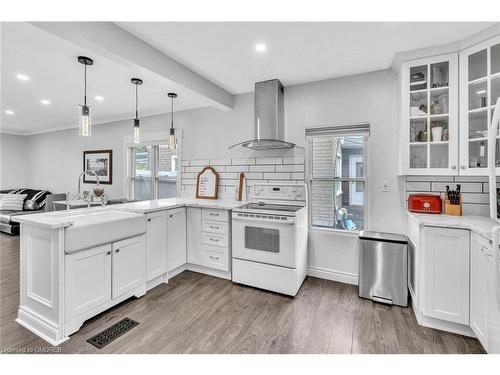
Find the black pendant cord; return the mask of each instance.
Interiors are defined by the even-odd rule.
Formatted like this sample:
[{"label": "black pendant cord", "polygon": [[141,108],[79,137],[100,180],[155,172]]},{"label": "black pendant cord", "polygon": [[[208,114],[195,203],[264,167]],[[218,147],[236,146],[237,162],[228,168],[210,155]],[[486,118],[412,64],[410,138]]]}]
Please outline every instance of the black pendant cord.
[{"label": "black pendant cord", "polygon": [[84,68],[84,106],[86,106],[86,98],[87,98],[86,94],[87,82],[87,66],[85,63]]},{"label": "black pendant cord", "polygon": [[136,119],[138,119],[138,86],[136,83],[136,112],[135,110]]},{"label": "black pendant cord", "polygon": [[171,101],[171,129],[174,129],[174,118],[173,105],[174,99],[172,96]]}]

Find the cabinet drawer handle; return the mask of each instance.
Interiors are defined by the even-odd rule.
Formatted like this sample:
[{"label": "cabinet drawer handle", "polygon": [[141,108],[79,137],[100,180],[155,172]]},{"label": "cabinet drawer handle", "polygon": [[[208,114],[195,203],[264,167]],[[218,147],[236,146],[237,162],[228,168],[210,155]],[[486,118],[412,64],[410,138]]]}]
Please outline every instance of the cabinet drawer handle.
[{"label": "cabinet drawer handle", "polygon": [[217,226],[210,225],[210,228],[213,229],[221,229],[219,228],[221,227]]},{"label": "cabinet drawer handle", "polygon": [[216,213],[211,212],[210,215],[213,216],[220,216],[218,215],[220,214]]},{"label": "cabinet drawer handle", "polygon": [[210,240],[215,242],[219,242],[219,239],[215,238],[210,238]]},{"label": "cabinet drawer handle", "polygon": [[120,250],[121,249],[116,249],[115,251],[117,254]]},{"label": "cabinet drawer handle", "polygon": [[106,254],[109,255],[111,254],[111,251],[107,251]]},{"label": "cabinet drawer handle", "polygon": [[219,257],[215,257],[211,255],[210,256],[211,259],[219,260],[220,258]]},{"label": "cabinet drawer handle", "polygon": [[153,219],[149,218],[147,220],[148,222],[152,222],[150,221]]}]

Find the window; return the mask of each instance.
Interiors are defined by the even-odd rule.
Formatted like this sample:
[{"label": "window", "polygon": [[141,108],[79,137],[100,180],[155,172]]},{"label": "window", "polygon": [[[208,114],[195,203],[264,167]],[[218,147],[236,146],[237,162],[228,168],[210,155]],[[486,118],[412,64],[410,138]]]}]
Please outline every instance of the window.
[{"label": "window", "polygon": [[171,150],[166,144],[159,144],[155,145],[142,145],[130,148],[129,154],[131,158],[131,170],[129,174],[130,186],[129,196],[136,200],[144,200],[168,198],[177,196],[177,171],[178,167],[176,150]]},{"label": "window", "polygon": [[310,196],[310,218],[311,226],[350,231],[362,231],[366,224],[365,215],[365,196],[366,182],[365,169],[366,141],[369,130],[369,125],[354,125],[350,127],[310,128],[306,130],[308,150],[308,181]]}]

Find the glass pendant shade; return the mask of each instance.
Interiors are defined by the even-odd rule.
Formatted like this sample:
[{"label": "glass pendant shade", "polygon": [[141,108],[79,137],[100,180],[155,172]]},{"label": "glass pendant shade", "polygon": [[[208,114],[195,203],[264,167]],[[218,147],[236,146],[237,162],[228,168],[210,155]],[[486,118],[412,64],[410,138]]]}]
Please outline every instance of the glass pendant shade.
[{"label": "glass pendant shade", "polygon": [[169,144],[169,148],[173,150],[176,149],[176,141],[175,132],[173,128],[170,129]]},{"label": "glass pendant shade", "polygon": [[79,135],[82,136],[91,136],[91,119],[90,114],[89,107],[85,105],[79,105]]},{"label": "glass pendant shade", "polygon": [[133,136],[133,141],[135,144],[139,144],[140,142],[140,123],[139,119],[134,119]]}]

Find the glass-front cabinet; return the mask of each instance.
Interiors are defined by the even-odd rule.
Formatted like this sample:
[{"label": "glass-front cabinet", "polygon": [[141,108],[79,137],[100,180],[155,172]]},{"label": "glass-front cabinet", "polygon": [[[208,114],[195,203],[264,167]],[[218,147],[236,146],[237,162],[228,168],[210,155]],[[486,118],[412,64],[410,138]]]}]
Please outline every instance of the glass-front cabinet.
[{"label": "glass-front cabinet", "polygon": [[[460,174],[479,175],[486,175],[488,164],[487,156],[488,152],[487,138],[488,126],[491,120],[495,103],[500,94],[500,35],[460,52],[460,170]],[[495,165],[500,168],[499,141],[499,136],[497,133]],[[497,167],[497,174],[500,169]]]},{"label": "glass-front cabinet", "polygon": [[458,54],[455,53],[402,63],[401,73],[401,137],[401,168],[403,174],[457,174],[458,160]]}]

